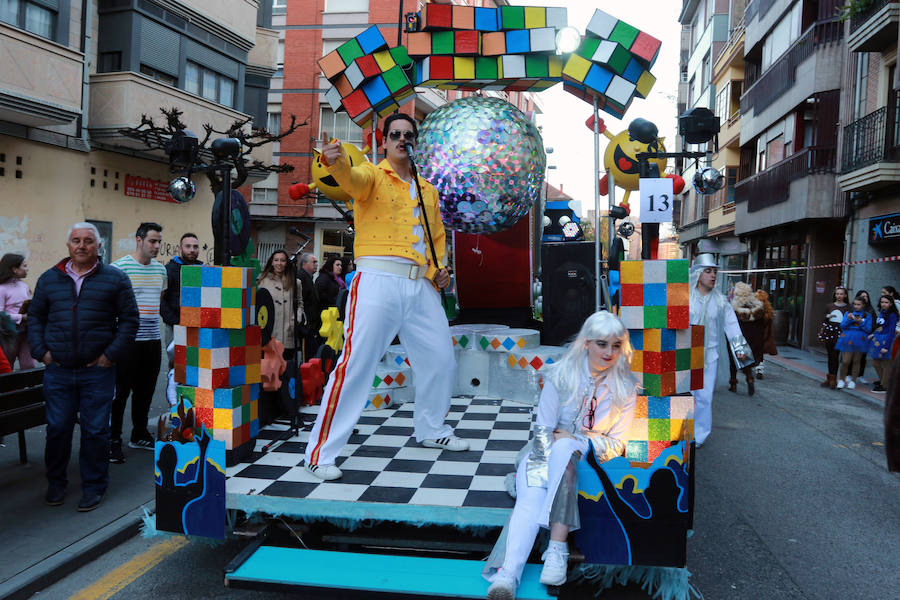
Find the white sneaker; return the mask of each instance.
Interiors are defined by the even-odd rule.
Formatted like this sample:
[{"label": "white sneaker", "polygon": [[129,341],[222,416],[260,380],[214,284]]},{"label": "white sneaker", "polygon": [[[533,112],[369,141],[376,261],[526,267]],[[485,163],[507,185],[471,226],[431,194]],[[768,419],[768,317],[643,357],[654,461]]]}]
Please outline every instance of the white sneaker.
[{"label": "white sneaker", "polygon": [[540,578],[540,583],[547,585],[557,586],[565,584],[568,566],[568,553],[564,553],[549,547],[542,557],[544,564]]},{"label": "white sneaker", "polygon": [[862,376],[861,376],[857,378],[857,381],[862,384],[866,384],[870,383],[867,379]]},{"label": "white sneaker", "polygon": [[838,380],[837,383],[836,388],[838,389],[842,389],[846,387],[846,384],[844,380]]},{"label": "white sneaker", "polygon": [[847,390],[848,389],[855,389],[856,385],[856,383],[852,380],[851,380],[846,383]]},{"label": "white sneaker", "polygon": [[313,465],[305,464],[305,470],[311,474],[323,480],[328,481],[339,479],[342,475],[341,470],[333,464],[325,465]]},{"label": "white sneaker", "polygon": [[516,590],[517,586],[514,578],[500,572],[495,578],[488,589],[486,598],[489,600],[515,600]]},{"label": "white sneaker", "polygon": [[454,435],[453,435],[437,439],[423,440],[422,445],[427,448],[434,448],[452,451],[456,452],[461,451],[465,451],[469,449],[469,445],[468,441],[459,438]]}]

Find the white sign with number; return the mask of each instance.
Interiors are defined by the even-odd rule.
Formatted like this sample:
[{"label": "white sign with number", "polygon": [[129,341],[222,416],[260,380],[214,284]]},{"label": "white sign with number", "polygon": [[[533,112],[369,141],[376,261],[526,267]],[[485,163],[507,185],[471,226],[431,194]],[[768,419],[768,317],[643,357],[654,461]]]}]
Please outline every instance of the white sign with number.
[{"label": "white sign with number", "polygon": [[672,178],[639,178],[640,207],[640,221],[644,223],[662,223],[671,222],[673,218],[673,208],[674,198]]}]

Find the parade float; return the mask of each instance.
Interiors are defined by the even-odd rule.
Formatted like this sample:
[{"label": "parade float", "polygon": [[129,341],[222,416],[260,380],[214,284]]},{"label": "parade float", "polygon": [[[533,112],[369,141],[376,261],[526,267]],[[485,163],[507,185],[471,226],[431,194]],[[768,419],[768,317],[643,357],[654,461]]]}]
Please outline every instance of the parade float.
[{"label": "parade float", "polygon": [[[217,265],[182,268],[182,322],[176,328],[175,374],[180,400],[169,421],[161,424],[156,451],[157,509],[147,520],[147,532],[206,537],[248,536],[253,539],[225,570],[226,586],[252,589],[341,590],[392,597],[484,598],[488,583],[480,577],[482,564],[515,502],[507,490],[519,451],[528,440],[544,370],[562,354],[564,347],[543,344],[540,330],[485,323],[450,327],[458,371],[448,422],[471,445],[468,452],[452,453],[418,446],[411,438],[415,371],[402,346],[391,346],[377,368],[365,411],[337,463],[344,475],[338,482],[324,482],[303,470],[304,419],[313,414],[332,357],[341,351],[341,311],[336,309],[323,316],[323,334],[333,355],[307,361],[285,376],[284,364],[260,364],[270,308],[258,303],[242,225],[234,225],[243,198],[222,193],[217,219]],[[686,544],[693,514],[693,389],[702,386],[703,332],[688,323],[687,260],[619,262],[621,307],[613,306],[599,283],[610,268],[600,257],[599,233],[589,288],[598,308],[616,309],[630,331],[636,352],[633,368],[643,386],[625,455],[602,465],[587,460],[579,465],[579,506],[584,526],[572,539],[569,585],[600,592],[611,584],[637,581],[657,597],[687,598]],[[414,88],[537,91],[562,83],[565,89],[593,106],[599,211],[599,110],[621,118],[636,98],[645,98],[656,80],[650,71],[660,50],[660,41],[598,9],[582,35],[569,26],[565,8],[503,6],[486,8],[427,3],[406,46],[390,47],[377,26],[372,26],[319,60],[320,69],[332,86],[324,96],[335,111],[344,111],[376,140],[378,120],[414,97]],[[485,275],[512,270],[530,310],[534,220],[542,220],[540,197],[546,162],[541,136],[530,119],[502,99],[472,96],[437,109],[422,124],[415,162],[440,194],[443,224],[465,248],[521,228],[510,249],[511,265],[457,265],[456,282],[461,298],[483,296]],[[610,146],[631,158],[613,157],[621,182],[640,152],[666,152],[645,120],[639,135],[618,134]],[[260,425],[260,385],[279,387],[292,421]],[[560,592],[538,584],[539,564],[528,564],[516,597],[541,599]],[[352,202],[323,170],[301,193],[313,188],[352,209]],[[367,160],[358,150],[352,160]]]}]

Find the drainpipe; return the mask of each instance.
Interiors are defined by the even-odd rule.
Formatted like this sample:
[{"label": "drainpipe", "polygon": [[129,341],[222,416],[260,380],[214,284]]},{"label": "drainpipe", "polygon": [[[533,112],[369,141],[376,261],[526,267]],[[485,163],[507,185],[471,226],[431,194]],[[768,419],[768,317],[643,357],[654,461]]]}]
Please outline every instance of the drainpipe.
[{"label": "drainpipe", "polygon": [[92,8],[93,4],[92,0],[82,0],[81,21],[81,37],[80,50],[83,54],[82,96],[81,100],[82,114],[79,120],[77,135],[83,142],[85,146],[89,151],[89,142],[87,130],[89,119],[88,115],[89,111],[89,99],[90,95],[89,90],[91,39],[91,31],[90,22],[93,12]]}]

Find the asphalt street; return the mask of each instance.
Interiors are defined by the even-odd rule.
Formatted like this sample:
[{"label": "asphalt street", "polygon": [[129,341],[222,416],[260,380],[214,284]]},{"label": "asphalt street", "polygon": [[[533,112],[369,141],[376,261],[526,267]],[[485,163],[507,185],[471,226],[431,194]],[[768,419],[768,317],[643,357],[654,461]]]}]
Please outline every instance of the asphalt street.
[{"label": "asphalt street", "polygon": [[[748,398],[743,384],[738,395],[719,389],[714,401],[714,423],[712,435],[697,453],[694,535],[688,540],[688,566],[692,582],[706,600],[732,599],[775,600],[845,600],[899,597],[900,579],[895,560],[900,554],[900,476],[886,472],[883,444],[882,407],[877,403],[822,388],[809,379],[772,364],[767,379],[757,383],[757,395]],[[40,598],[72,598],[157,599],[161,597],[282,599],[295,596],[276,593],[229,590],[223,586],[223,568],[246,542],[237,539],[214,547],[174,539],[138,537],[126,542],[36,595]],[[643,600],[650,597],[633,586],[606,591],[600,598]]]}]

